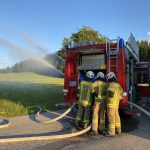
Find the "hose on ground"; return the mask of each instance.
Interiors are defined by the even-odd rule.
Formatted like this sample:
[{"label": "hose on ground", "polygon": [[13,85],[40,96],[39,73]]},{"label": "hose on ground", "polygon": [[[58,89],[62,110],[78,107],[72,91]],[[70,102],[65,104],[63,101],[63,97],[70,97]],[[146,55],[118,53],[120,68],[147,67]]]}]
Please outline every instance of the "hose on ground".
[{"label": "hose on ground", "polygon": [[69,138],[73,137],[78,136],[87,132],[91,129],[91,125],[87,127],[87,128],[77,132],[73,133],[66,134],[62,135],[58,135],[46,136],[41,136],[27,137],[12,138],[8,138],[0,139],[0,143],[9,143],[18,142],[33,141],[45,140],[49,140],[62,139]]},{"label": "hose on ground", "polygon": [[[73,133],[58,135],[42,136],[26,137],[10,138],[6,138],[2,139],[1,137],[0,142],[1,143],[9,143],[18,142],[33,141],[45,140],[49,140],[62,139],[69,138],[73,137],[78,136],[87,132],[91,129],[91,125],[87,127],[87,128],[77,132]],[[53,112],[54,113],[58,115],[60,115],[60,116],[53,119],[52,119],[52,122],[56,121],[60,119],[70,112],[72,109],[76,104],[75,102],[69,109],[62,114],[57,113]],[[10,120],[4,119],[6,118],[1,117],[3,120],[8,121]],[[5,127],[8,127],[10,123],[9,121],[7,125],[5,125]],[[40,111],[36,114],[39,115],[42,110],[41,108]],[[73,119],[75,118],[69,117],[67,118],[72,119]],[[49,122],[47,123],[51,122],[51,120],[46,122],[46,123]],[[4,128],[4,124],[3,126]]]},{"label": "hose on ground", "polygon": [[11,123],[9,119],[3,118],[5,117],[0,116],[0,120],[1,118],[2,122],[6,122],[4,124],[0,125],[0,129],[9,127]]},{"label": "hose on ground", "polygon": [[139,110],[149,117],[150,117],[150,113],[141,107],[137,105],[136,104],[129,101],[126,102],[130,105],[131,105]]},{"label": "hose on ground", "polygon": [[[40,108],[40,110],[35,116],[35,120],[40,123],[44,124],[48,124],[59,120],[63,118],[64,117],[71,119],[75,119],[74,118],[67,116],[66,115],[70,112],[72,112],[70,111],[74,108],[72,107],[75,107],[77,103],[74,103],[72,106],[63,113],[61,114],[57,113],[59,116],[53,119],[51,119],[47,121],[42,121],[37,118],[40,114],[42,112],[42,108]],[[53,111],[53,113],[54,113],[54,112]]]},{"label": "hose on ground", "polygon": [[[31,141],[46,140],[50,140],[61,139],[74,137],[85,133],[89,131],[91,129],[91,125],[85,129],[82,130],[78,132],[72,133],[61,135],[44,136],[42,136],[28,137],[12,138],[8,138],[0,139],[0,143],[5,143],[20,142]],[[130,105],[131,105],[138,109],[145,114],[150,117],[150,113],[149,112],[145,110],[141,107],[133,103],[128,101],[127,103]],[[53,120],[52,122],[60,119],[65,116],[65,115],[71,111],[71,110],[75,105],[75,104],[71,106],[68,110],[58,117],[51,120]],[[37,114],[40,114],[40,110],[39,113]],[[51,121],[46,121],[48,122],[52,121],[50,120]]]},{"label": "hose on ground", "polygon": [[[69,119],[74,120],[74,118],[69,116],[66,116],[72,109],[76,104],[75,102],[71,107],[62,114],[56,113],[58,112],[49,111],[50,113],[58,115],[59,116],[55,118],[48,121],[45,121],[43,122],[38,119],[37,118],[38,114],[39,116],[42,110],[43,109],[39,106],[38,106],[40,108],[40,109],[36,115],[35,118],[36,121],[40,123],[46,124],[54,122],[64,117]],[[0,115],[0,120],[2,120],[2,122],[5,122],[1,124],[3,125],[0,125],[0,129],[9,127],[11,123],[10,120],[1,116]],[[38,107],[36,106],[33,107]]]},{"label": "hose on ground", "polygon": [[[57,112],[51,111],[47,111],[48,113],[53,114],[59,116],[63,114]],[[66,116],[68,115],[65,116],[63,117],[71,120],[75,120],[76,119],[70,116]]]}]

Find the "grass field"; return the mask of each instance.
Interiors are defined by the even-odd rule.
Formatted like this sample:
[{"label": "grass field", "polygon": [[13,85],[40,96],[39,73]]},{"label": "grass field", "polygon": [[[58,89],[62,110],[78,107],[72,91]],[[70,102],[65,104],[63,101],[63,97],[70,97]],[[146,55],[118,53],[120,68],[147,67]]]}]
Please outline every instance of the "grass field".
[{"label": "grass field", "polygon": [[33,73],[29,73],[25,72],[27,73],[0,73],[0,115],[10,117],[29,114],[37,112],[37,108],[33,106],[41,106],[46,109],[50,110],[54,110],[55,108],[55,104],[63,101],[63,84],[64,80],[61,78],[57,78],[45,76]]}]

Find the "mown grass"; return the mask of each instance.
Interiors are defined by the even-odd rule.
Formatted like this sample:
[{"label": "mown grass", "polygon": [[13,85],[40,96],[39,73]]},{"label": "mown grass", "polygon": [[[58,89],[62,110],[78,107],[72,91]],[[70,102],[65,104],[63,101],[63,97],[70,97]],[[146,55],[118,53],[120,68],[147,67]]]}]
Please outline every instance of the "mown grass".
[{"label": "mown grass", "polygon": [[5,73],[1,74],[0,75],[0,115],[10,117],[29,114],[34,113],[37,111],[37,107],[34,106],[40,106],[46,109],[50,110],[54,110],[55,108],[55,104],[60,102],[63,101],[63,91],[62,93],[63,87],[63,79],[59,78],[49,77],[32,73]]}]

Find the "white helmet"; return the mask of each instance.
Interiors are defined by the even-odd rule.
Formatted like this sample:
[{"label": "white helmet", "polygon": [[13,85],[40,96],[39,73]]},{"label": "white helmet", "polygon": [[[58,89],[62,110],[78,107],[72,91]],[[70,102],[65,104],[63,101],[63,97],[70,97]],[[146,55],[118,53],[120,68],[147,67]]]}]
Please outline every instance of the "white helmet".
[{"label": "white helmet", "polygon": [[107,75],[107,79],[116,78],[116,76],[113,72],[109,72]]},{"label": "white helmet", "polygon": [[97,78],[101,78],[104,79],[105,77],[104,73],[102,72],[98,72],[96,76],[96,80]]},{"label": "white helmet", "polygon": [[87,77],[91,79],[94,78],[94,72],[90,71],[89,70],[86,74]]}]

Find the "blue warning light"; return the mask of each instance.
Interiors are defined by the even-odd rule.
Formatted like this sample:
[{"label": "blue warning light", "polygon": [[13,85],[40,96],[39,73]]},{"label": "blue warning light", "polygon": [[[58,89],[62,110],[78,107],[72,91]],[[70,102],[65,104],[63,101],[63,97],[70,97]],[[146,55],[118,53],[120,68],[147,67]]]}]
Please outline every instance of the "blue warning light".
[{"label": "blue warning light", "polygon": [[119,46],[120,50],[122,48],[124,48],[124,40],[121,38],[119,41]]}]

